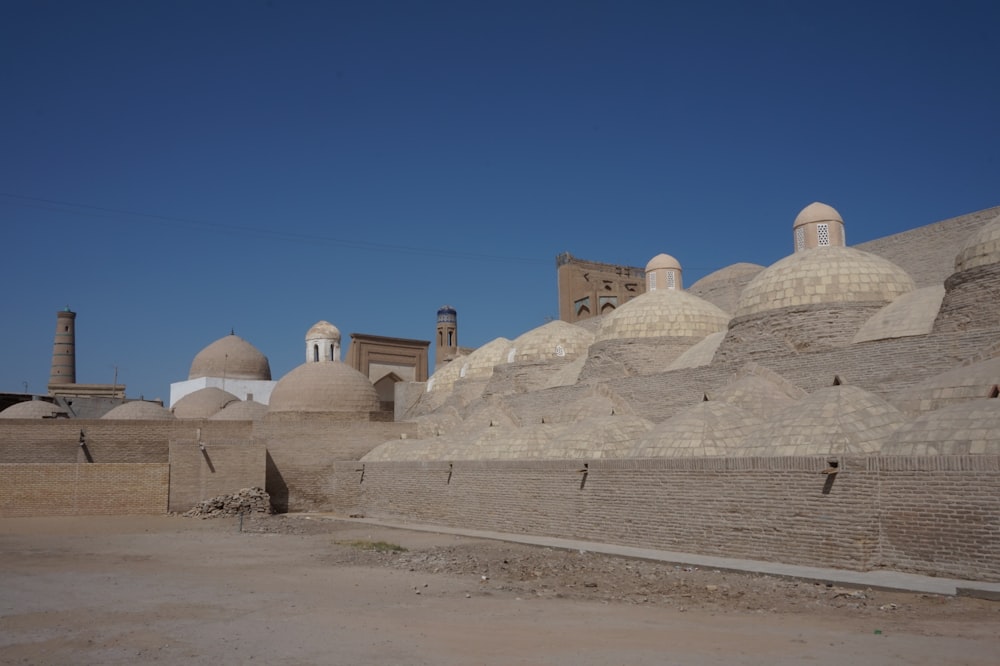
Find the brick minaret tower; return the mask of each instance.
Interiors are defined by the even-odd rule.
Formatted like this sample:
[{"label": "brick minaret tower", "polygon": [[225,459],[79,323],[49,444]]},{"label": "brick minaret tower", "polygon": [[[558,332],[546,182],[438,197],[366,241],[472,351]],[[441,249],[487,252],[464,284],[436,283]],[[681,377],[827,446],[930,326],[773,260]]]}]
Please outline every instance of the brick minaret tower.
[{"label": "brick minaret tower", "polygon": [[50,374],[49,385],[76,384],[75,347],[75,321],[76,313],[71,311],[67,305],[64,310],[57,312],[57,318]]}]

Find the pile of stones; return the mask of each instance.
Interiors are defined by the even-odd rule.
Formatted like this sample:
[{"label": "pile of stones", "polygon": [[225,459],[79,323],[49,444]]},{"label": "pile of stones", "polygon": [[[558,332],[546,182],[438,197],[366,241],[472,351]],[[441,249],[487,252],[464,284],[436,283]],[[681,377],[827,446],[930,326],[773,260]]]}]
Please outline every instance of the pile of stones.
[{"label": "pile of stones", "polygon": [[236,516],[242,514],[257,514],[270,515],[274,513],[268,493],[260,488],[244,488],[235,493],[216,497],[202,501],[193,508],[181,515],[188,517],[199,517],[203,518]]}]

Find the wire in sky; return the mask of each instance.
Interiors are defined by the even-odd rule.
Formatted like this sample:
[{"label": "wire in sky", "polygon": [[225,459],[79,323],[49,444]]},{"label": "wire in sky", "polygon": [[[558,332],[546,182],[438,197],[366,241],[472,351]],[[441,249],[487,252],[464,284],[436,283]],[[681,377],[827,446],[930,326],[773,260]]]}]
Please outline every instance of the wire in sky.
[{"label": "wire in sky", "polygon": [[9,205],[61,213],[110,219],[110,216],[124,216],[142,219],[170,227],[185,226],[206,230],[236,232],[292,242],[311,244],[326,244],[355,249],[373,250],[388,253],[467,259],[504,263],[531,264],[550,263],[538,258],[515,257],[403,245],[398,245],[353,239],[346,239],[287,231],[280,231],[223,223],[83,204],[40,197],[33,197],[0,192],[0,197],[5,197],[13,201],[0,201]]}]

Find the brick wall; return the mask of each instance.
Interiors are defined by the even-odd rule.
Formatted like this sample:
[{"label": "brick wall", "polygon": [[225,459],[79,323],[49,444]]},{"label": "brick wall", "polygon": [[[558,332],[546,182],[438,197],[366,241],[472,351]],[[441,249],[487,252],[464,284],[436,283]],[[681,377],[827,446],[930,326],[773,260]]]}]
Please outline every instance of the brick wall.
[{"label": "brick wall", "polygon": [[861,570],[881,567],[980,580],[1000,580],[1000,456],[963,457],[841,459],[840,474],[830,476],[818,473],[828,466],[824,457],[590,461],[584,476],[581,461],[334,464],[327,479],[335,511],[434,524],[577,539],[695,553]]},{"label": "brick wall", "polygon": [[1000,328],[1000,264],[991,264],[977,267],[952,275],[945,283],[946,293],[934,325],[934,333],[971,330],[987,328]]},{"label": "brick wall", "polygon": [[[200,442],[193,440],[172,440],[169,445],[169,453],[171,476],[169,499],[169,511],[180,512],[189,510],[202,500],[232,493],[244,488],[265,488],[265,461],[266,449],[262,442],[251,440],[230,440],[215,438]],[[205,445],[203,450],[199,444]]]},{"label": "brick wall", "polygon": [[[954,260],[966,241],[987,222],[1000,215],[1000,206],[953,218],[856,245],[856,249],[879,255],[906,270],[920,287],[943,283],[954,271]],[[848,237],[851,233],[849,224],[847,229]]]},{"label": "brick wall", "polygon": [[162,514],[167,510],[169,467],[166,463],[125,464],[113,463],[101,464],[50,463],[46,464],[0,464],[0,517],[97,515]]},{"label": "brick wall", "polygon": [[333,465],[339,461],[357,460],[376,446],[391,439],[399,439],[402,433],[414,438],[418,436],[416,423],[352,421],[324,418],[320,415],[289,415],[279,419],[269,418],[255,424],[255,440],[266,443],[266,488],[276,509],[283,511],[312,511],[329,510],[332,505],[330,497],[331,489],[329,479]]}]

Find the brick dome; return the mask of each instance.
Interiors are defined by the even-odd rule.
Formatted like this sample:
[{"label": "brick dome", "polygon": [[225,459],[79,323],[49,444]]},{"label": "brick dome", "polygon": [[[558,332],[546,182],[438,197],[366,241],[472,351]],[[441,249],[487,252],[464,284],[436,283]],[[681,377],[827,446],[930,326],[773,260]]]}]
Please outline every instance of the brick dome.
[{"label": "brick dome", "polygon": [[246,420],[250,421],[259,419],[266,415],[268,409],[267,405],[251,400],[230,403],[210,417],[210,420]]},{"label": "brick dome", "polygon": [[700,403],[658,424],[632,448],[628,455],[633,458],[731,456],[739,455],[738,450],[745,438],[754,430],[764,425],[762,419],[728,402],[709,401]]},{"label": "brick dome", "polygon": [[210,344],[197,354],[191,364],[188,379],[196,379],[204,377],[222,377],[234,379],[261,380],[271,381],[271,374],[268,359],[254,346],[238,336],[231,334]]},{"label": "brick dome", "polygon": [[51,402],[43,400],[31,400],[16,403],[0,412],[0,418],[19,419],[48,418],[56,416],[67,416],[68,413],[66,409]]},{"label": "brick dome", "polygon": [[886,304],[915,289],[914,281],[903,269],[878,256],[847,247],[830,246],[808,249],[785,257],[758,274],[741,293],[735,316],[739,317],[794,306],[841,303]]},{"label": "brick dome", "polygon": [[660,269],[670,269],[681,270],[681,267],[677,259],[665,253],[661,253],[650,259],[645,268],[646,271],[650,271]]},{"label": "brick dome", "polygon": [[595,335],[595,341],[632,338],[672,337],[703,338],[713,333],[726,330],[730,316],[716,306],[687,292],[675,290],[657,290],[644,293],[623,305],[602,319]]},{"label": "brick dome", "polygon": [[984,226],[969,238],[955,259],[955,269],[957,273],[979,266],[1000,262],[1000,215]]},{"label": "brick dome", "polygon": [[170,410],[157,403],[141,400],[131,400],[116,407],[104,414],[101,418],[109,420],[167,420],[177,418]]},{"label": "brick dome", "polygon": [[903,424],[905,417],[900,411],[881,398],[858,387],[841,385],[818,390],[800,401],[769,417],[765,425],[753,431],[745,440],[737,454],[748,456],[762,456],[878,454],[893,432]]},{"label": "brick dome", "polygon": [[[593,334],[581,327],[559,320],[555,320],[523,334],[511,343],[508,360],[513,361],[535,361],[561,359],[570,360],[586,354],[594,338]],[[509,358],[512,352],[514,358]]]},{"label": "brick dome", "polygon": [[843,219],[839,212],[831,206],[820,202],[813,202],[800,211],[793,223],[793,229],[804,225],[817,223],[832,222],[843,224]]},{"label": "brick dome", "polygon": [[186,395],[176,402],[171,410],[177,418],[186,419],[206,419],[212,416],[231,403],[238,402],[238,397],[217,387],[206,387]]},{"label": "brick dome", "polygon": [[955,404],[922,414],[897,430],[883,448],[884,455],[955,455],[1000,454],[1000,398],[981,398]]},{"label": "brick dome", "polygon": [[292,370],[278,381],[271,394],[269,404],[269,413],[290,412],[327,413],[367,413],[378,411],[380,403],[374,386],[367,377],[343,362],[329,363],[305,363]]}]

